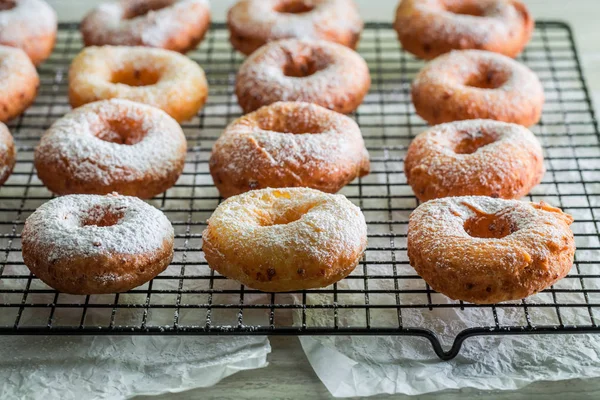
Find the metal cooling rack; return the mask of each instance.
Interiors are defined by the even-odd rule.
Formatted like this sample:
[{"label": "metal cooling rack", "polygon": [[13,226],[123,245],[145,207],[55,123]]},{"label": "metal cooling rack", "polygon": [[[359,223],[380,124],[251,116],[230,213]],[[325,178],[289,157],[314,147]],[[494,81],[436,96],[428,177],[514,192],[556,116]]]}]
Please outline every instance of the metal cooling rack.
[{"label": "metal cooling rack", "polygon": [[[212,145],[228,122],[241,115],[233,91],[235,76],[242,57],[230,48],[225,27],[216,23],[200,47],[188,55],[205,69],[210,85],[209,102],[197,117],[183,125],[189,142],[189,151],[184,173],[175,187],[150,202],[168,215],[176,230],[176,252],[172,266],[152,281],[125,294],[78,296],[57,293],[30,274],[21,258],[20,235],[26,217],[52,196],[37,179],[32,162],[33,150],[45,128],[69,110],[67,95],[68,64],[83,46],[76,25],[61,25],[55,52],[39,69],[42,83],[36,103],[9,125],[18,146],[18,160],[13,175],[0,190],[0,334],[314,334],[391,335],[421,336],[429,340],[440,359],[456,357],[465,338],[476,335],[600,332],[598,322],[600,307],[600,149],[598,128],[569,26],[555,22],[538,22],[533,39],[520,59],[538,73],[544,85],[547,99],[541,123],[533,129],[544,145],[547,171],[544,181],[529,196],[531,200],[545,200],[576,216],[573,228],[578,246],[575,264],[570,274],[551,289],[523,301],[483,306],[451,301],[430,289],[409,265],[406,253],[406,232],[409,213],[418,205],[403,174],[403,157],[410,140],[427,126],[415,113],[410,100],[410,82],[423,63],[402,51],[389,24],[367,24],[358,50],[369,63],[373,81],[372,90],[353,117],[359,122],[372,159],[372,174],[345,187],[342,192],[363,209],[369,228],[369,245],[363,261],[350,277],[328,288],[288,294],[264,294],[219,276],[207,267],[201,248],[201,232],[220,199],[209,174],[207,163]],[[447,348],[443,347],[437,332],[419,325],[411,316],[425,316],[449,310],[461,314],[474,309],[489,314],[489,319],[460,331]],[[522,315],[518,323],[505,323],[502,316],[508,311]],[[536,309],[554,316],[541,324],[535,321]],[[380,311],[391,311],[387,318],[377,317]]]}]

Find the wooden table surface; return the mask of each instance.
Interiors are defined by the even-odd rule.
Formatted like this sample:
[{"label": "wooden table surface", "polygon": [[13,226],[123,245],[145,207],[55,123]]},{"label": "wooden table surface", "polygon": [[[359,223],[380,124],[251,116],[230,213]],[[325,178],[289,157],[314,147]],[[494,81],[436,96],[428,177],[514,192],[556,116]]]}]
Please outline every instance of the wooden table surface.
[{"label": "wooden table surface", "polygon": [[[139,399],[174,400],[209,399],[326,399],[331,397],[310,366],[296,337],[271,337],[272,351],[267,368],[240,372],[225,379],[214,387],[152,397],[139,397]],[[600,0],[525,0],[535,18],[567,21],[573,28],[586,79],[598,111],[600,100]],[[442,398],[448,400],[471,398],[496,400],[513,399],[517,400],[526,399],[546,400],[551,399],[600,399],[600,379],[593,380],[576,380],[553,382],[538,382],[518,391],[498,392],[487,392],[476,390],[452,391],[428,395],[409,397],[415,400],[425,400]],[[84,13],[101,1],[97,0],[48,0],[57,11],[60,21],[78,21]],[[364,19],[370,21],[388,21],[392,16],[397,0],[357,0]],[[234,0],[211,0],[213,21],[223,21],[227,10]],[[408,399],[408,396],[379,396],[375,398],[385,398]]]}]

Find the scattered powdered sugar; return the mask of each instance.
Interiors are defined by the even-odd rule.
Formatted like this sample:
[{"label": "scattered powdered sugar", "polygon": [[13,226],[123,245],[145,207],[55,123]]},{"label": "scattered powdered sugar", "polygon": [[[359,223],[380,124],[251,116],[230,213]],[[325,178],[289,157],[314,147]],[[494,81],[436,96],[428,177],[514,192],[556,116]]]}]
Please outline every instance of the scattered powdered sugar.
[{"label": "scattered powdered sugar", "polygon": [[[93,180],[108,184],[117,173],[121,179],[134,181],[148,175],[165,176],[175,167],[180,165],[186,149],[186,140],[180,126],[164,112],[153,107],[126,100],[112,99],[84,105],[72,111],[54,123],[43,136],[35,152],[35,163],[58,164],[75,179],[84,181]],[[111,132],[110,123],[121,123],[134,124],[144,135],[141,141],[131,145],[109,142],[96,137],[100,132]]]},{"label": "scattered powdered sugar", "polygon": [[289,38],[318,39],[323,38],[323,32],[336,31],[347,31],[358,35],[362,30],[363,24],[356,6],[352,0],[305,0],[301,3],[313,8],[309,12],[299,13],[289,13],[275,11],[286,1],[278,0],[244,0],[237,3],[230,11],[228,16],[229,24],[235,26],[235,31],[241,35],[268,41]]},{"label": "scattered powdered sugar", "polygon": [[[523,190],[515,181],[520,182],[525,174],[529,174],[539,182],[544,172],[543,153],[540,143],[532,132],[523,126],[490,120],[465,120],[435,126],[418,135],[409,146],[405,163],[406,173],[410,183],[414,171],[424,172],[433,181],[428,184],[448,192],[456,188],[469,186],[475,182],[489,190],[500,190],[496,185],[511,187],[517,190]],[[463,141],[476,142],[482,140],[485,144],[469,154],[457,154],[456,149]]]},{"label": "scattered powdered sugar", "polygon": [[[228,199],[219,205],[208,221],[209,228],[220,238],[220,243],[228,249],[236,249],[244,258],[265,260],[265,265],[276,265],[297,257],[334,266],[337,258],[357,253],[357,249],[365,250],[367,242],[367,226],[361,210],[342,195],[330,194],[307,188],[291,188],[273,189],[269,188],[251,191]],[[299,219],[285,224],[262,226],[259,220],[261,215],[269,215],[273,221],[284,215],[288,215],[293,210],[304,210]]]},{"label": "scattered powdered sugar", "polygon": [[31,40],[31,36],[47,36],[52,35],[56,32],[57,26],[57,17],[55,12],[45,1],[39,0],[11,0],[16,4],[14,8],[0,11],[0,43],[9,44],[20,48],[27,41]]},{"label": "scattered powdered sugar", "polygon": [[[38,254],[47,254],[49,261],[74,257],[82,257],[103,254],[137,254],[151,252],[162,249],[165,241],[173,241],[174,231],[169,221],[161,211],[137,198],[112,194],[107,196],[91,195],[69,195],[56,198],[42,205],[32,214],[26,220],[21,239],[36,247]],[[109,214],[121,216],[114,225],[106,226],[86,225],[87,220],[99,218],[98,213]]]},{"label": "scattered powdered sugar", "polygon": [[128,11],[144,5],[144,1],[136,0],[125,0],[127,1],[103,3],[87,15],[82,24],[81,30],[96,44],[129,45],[142,45],[154,47],[163,47],[166,42],[177,36],[182,34],[182,27],[193,26],[199,23],[210,10],[210,3],[206,0],[155,0],[152,2],[165,6],[161,9],[152,10],[142,15],[127,19]]},{"label": "scattered powdered sugar", "polygon": [[[249,56],[239,69],[236,85],[236,94],[241,103],[246,98],[260,98],[263,105],[279,101],[302,101],[311,102],[332,109],[347,99],[352,99],[370,85],[370,76],[367,64],[357,53],[339,44],[323,41],[289,39],[270,43],[262,47]],[[311,75],[304,77],[292,77],[284,75],[284,69],[287,63],[305,63],[307,59],[313,61],[317,70]]]}]

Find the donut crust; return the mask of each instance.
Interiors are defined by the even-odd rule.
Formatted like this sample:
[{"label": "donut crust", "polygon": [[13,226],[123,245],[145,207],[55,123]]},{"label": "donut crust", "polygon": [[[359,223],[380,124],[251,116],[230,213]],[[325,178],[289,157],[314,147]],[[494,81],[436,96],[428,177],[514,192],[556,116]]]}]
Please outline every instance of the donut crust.
[{"label": "donut crust", "polygon": [[424,66],[412,83],[412,100],[417,114],[431,125],[467,119],[488,119],[519,124],[528,127],[537,123],[541,118],[544,101],[543,87],[536,74],[528,68],[512,59],[499,54],[478,50],[461,50],[442,55]]},{"label": "donut crust", "polygon": [[574,235],[570,228],[573,217],[543,202],[533,203],[476,196],[465,196],[431,200],[418,207],[409,218],[407,246],[410,264],[423,279],[435,290],[455,300],[461,300],[479,304],[488,304],[525,298],[550,286],[568,274],[573,264],[575,249]]},{"label": "donut crust", "polygon": [[524,4],[516,0],[401,0],[397,9],[394,25],[403,48],[419,58],[430,60],[453,50],[476,49],[491,51],[514,58],[521,53],[531,38],[534,26],[534,21]]},{"label": "donut crust", "polygon": [[532,132],[520,125],[504,123],[491,120],[468,120],[438,125],[418,135],[409,146],[404,164],[405,175],[417,198],[422,201],[443,197],[474,195],[508,199],[517,199],[529,193],[532,188],[541,182],[545,171],[542,148]]},{"label": "donut crust", "polygon": [[[301,10],[309,2],[284,0],[240,0],[228,11],[227,22],[230,34],[230,41],[233,47],[245,55],[249,55],[268,42],[290,38],[319,39],[334,42],[355,49],[358,44],[364,24],[353,0],[315,0],[310,2],[309,10]],[[299,13],[285,12],[286,8],[304,11]]]},{"label": "donut crust", "polygon": [[12,135],[11,135],[9,130],[6,125],[0,122],[0,185],[4,184],[9,177],[12,173],[14,166],[16,162],[16,152]]},{"label": "donut crust", "polygon": [[327,194],[309,188],[258,189],[232,197],[220,204],[208,221],[208,225],[203,234],[203,251],[210,267],[228,278],[234,279],[251,288],[271,292],[294,291],[328,286],[348,275],[358,264],[366,248],[367,242],[367,227],[361,211],[343,196]]},{"label": "donut crust", "polygon": [[354,179],[368,174],[370,167],[368,154],[358,125],[350,118],[313,104],[290,102],[277,102],[241,117],[228,126],[215,144],[209,162],[210,172],[221,195],[225,198],[251,190],[269,187],[275,188],[286,187],[308,187],[330,193],[335,193]]},{"label": "donut crust", "polygon": [[370,87],[371,81],[368,66],[362,57],[347,47],[331,42],[293,39],[288,39],[268,43],[248,57],[238,71],[236,82],[236,93],[239,104],[246,114],[263,106],[280,101],[297,101],[313,103],[343,114],[347,114],[357,109],[362,102]]},{"label": "donut crust", "polygon": [[17,48],[5,46],[0,46],[0,88],[0,122],[6,122],[16,117],[25,111],[35,100],[40,82],[38,74],[34,66],[26,53],[22,50]]}]

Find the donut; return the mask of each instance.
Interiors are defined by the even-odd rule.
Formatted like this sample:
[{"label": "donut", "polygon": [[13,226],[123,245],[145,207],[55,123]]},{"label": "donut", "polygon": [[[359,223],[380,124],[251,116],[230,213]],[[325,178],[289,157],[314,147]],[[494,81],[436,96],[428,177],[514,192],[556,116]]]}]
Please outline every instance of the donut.
[{"label": "donut", "polygon": [[209,162],[210,173],[216,186],[223,197],[228,197],[258,188],[308,187],[330,193],[334,193],[353,180],[369,173],[369,157],[358,125],[349,117],[310,103],[277,102],[246,115],[232,122],[215,143]]},{"label": "donut", "polygon": [[0,121],[5,122],[19,115],[29,107],[35,99],[40,82],[38,74],[35,67],[29,58],[23,50],[16,48],[0,45]]},{"label": "donut", "polygon": [[39,0],[5,0],[0,3],[0,45],[5,45],[22,49],[28,56],[35,65],[39,65],[50,56],[55,44],[57,32],[57,17],[55,12],[45,1]]},{"label": "donut", "polygon": [[161,48],[185,53],[195,48],[203,39],[210,25],[210,6],[208,0],[122,0],[118,2],[103,3],[88,13],[83,20],[80,28],[85,46],[117,45],[126,46],[143,46]]},{"label": "donut", "polygon": [[99,294],[124,292],[141,285],[150,280],[167,268],[173,257],[174,230],[166,216],[160,211],[137,198],[111,194],[106,196],[92,195],[69,195],[53,199],[42,205],[27,218],[21,236],[23,261],[33,274],[51,287],[61,292],[73,294]]},{"label": "donut", "polygon": [[268,104],[280,101],[302,101],[316,104],[344,114],[354,111],[362,102],[370,87],[371,80],[366,62],[353,50],[333,42],[295,39],[288,39],[268,43],[247,58],[238,71],[236,85],[236,96],[241,107],[246,114]]},{"label": "donut", "polygon": [[234,279],[251,288],[271,292],[294,291],[328,286],[345,277],[353,271],[362,257],[367,245],[367,228],[362,211],[342,195],[329,194],[308,188],[288,188],[278,189],[268,188],[251,191],[231,197],[219,205],[207,222],[207,227],[203,233],[203,250],[209,267],[229,278]]},{"label": "donut", "polygon": [[525,298],[550,286],[568,274],[573,264],[575,248],[574,235],[570,228],[573,217],[543,202],[534,203],[477,196],[439,198],[426,202],[413,211],[409,219],[407,245],[410,264],[423,279],[435,290],[455,300],[462,300],[479,304],[488,304]]},{"label": "donut", "polygon": [[13,170],[16,160],[16,153],[13,138],[8,129],[6,125],[0,122],[0,185],[4,184],[11,174]]},{"label": "donut", "polygon": [[39,178],[51,192],[58,194],[107,194],[113,192],[149,199],[173,186],[183,171],[187,148],[185,137],[179,124],[160,109],[126,100],[113,99],[88,104],[72,111],[54,123],[42,137],[34,152],[34,163]]},{"label": "donut", "polygon": [[71,65],[69,73],[69,96],[71,105],[75,108],[87,103],[114,98],[126,99],[151,105],[162,109],[179,122],[191,119],[206,102],[208,89],[204,71],[197,63],[178,53],[169,50],[139,47],[113,46],[103,46],[101,47],[88,47],[76,56]]},{"label": "donut", "polygon": [[268,42],[283,39],[296,38],[332,41],[354,49],[357,45],[364,25],[354,1],[350,0],[240,0],[228,11],[227,22],[230,33],[230,40],[233,47],[242,53],[248,55]]},{"label": "donut", "polygon": [[417,198],[422,201],[443,197],[473,195],[490,196],[495,198],[516,199],[526,195],[535,186],[540,183],[545,171],[542,149],[539,142],[531,131],[519,125],[489,120],[469,120],[437,125],[418,135],[409,146],[404,163],[405,175]]},{"label": "donut", "polygon": [[418,115],[432,125],[466,119],[491,119],[528,126],[536,124],[540,119],[544,102],[544,93],[542,85],[535,73],[525,66],[505,56],[499,54],[478,50],[461,50],[442,55],[424,66],[412,83],[412,101]]},{"label": "donut", "polygon": [[534,21],[524,4],[517,0],[401,0],[396,12],[394,28],[404,49],[422,59],[432,59],[452,50],[469,49],[477,49],[495,52],[514,58],[524,49],[531,37],[534,26]]}]

